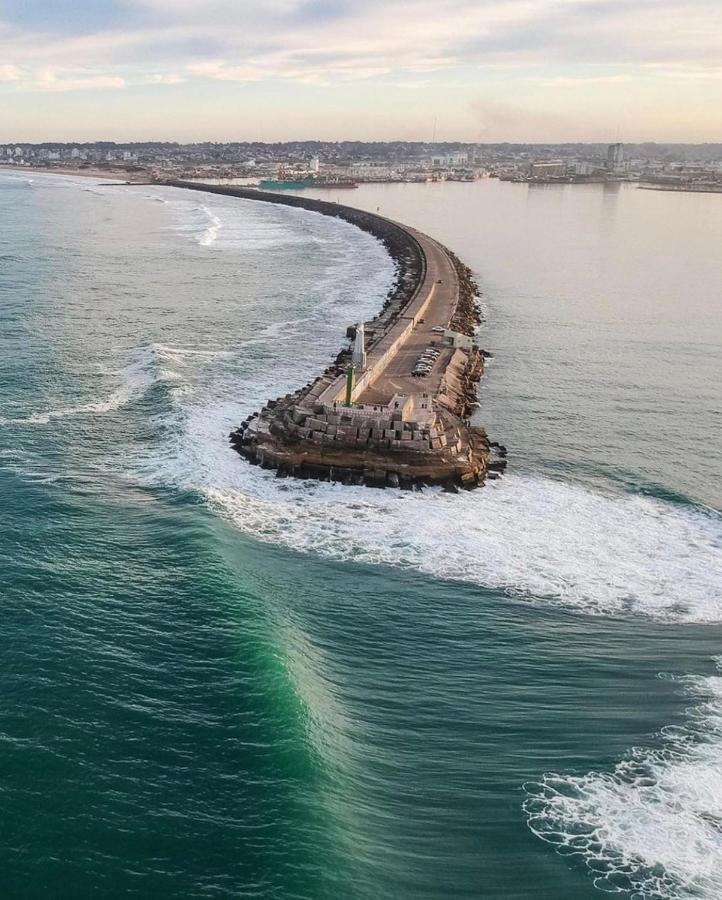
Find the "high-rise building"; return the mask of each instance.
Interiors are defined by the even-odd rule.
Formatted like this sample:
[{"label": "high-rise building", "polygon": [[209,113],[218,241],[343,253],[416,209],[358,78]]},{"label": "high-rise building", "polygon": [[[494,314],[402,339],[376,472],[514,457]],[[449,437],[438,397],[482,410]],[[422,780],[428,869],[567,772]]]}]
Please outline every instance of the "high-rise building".
[{"label": "high-rise building", "polygon": [[615,171],[620,170],[623,166],[624,159],[623,144],[621,143],[613,143],[608,146],[607,155],[607,169],[610,171]]}]

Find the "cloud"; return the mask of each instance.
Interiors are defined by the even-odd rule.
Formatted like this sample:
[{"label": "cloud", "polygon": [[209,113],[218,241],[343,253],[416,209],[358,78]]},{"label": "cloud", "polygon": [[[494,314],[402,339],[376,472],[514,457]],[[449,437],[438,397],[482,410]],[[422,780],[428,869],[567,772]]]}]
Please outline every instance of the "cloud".
[{"label": "cloud", "polygon": [[[687,111],[694,105],[699,122],[709,117],[708,131],[718,130],[715,105],[710,99],[722,77],[722,3],[718,0],[242,0],[99,0],[83,5],[76,0],[10,0],[0,7],[0,93],[105,91],[128,98],[127,105],[147,91],[146,119],[156,126],[158,117],[148,109],[166,87],[169,100],[183,95],[182,114],[200,128],[211,106],[225,122],[229,101],[247,109],[259,97],[256,118],[285,103],[284,120],[296,115],[305,128],[323,121],[354,123],[385,120],[384,128],[421,132],[432,108],[481,136],[569,133],[596,107],[601,116],[617,118],[616,104],[623,101],[630,122],[690,121]],[[289,106],[292,84],[299,85]]]},{"label": "cloud", "polygon": [[169,73],[167,74],[156,74],[147,76],[146,81],[151,84],[168,85],[175,85],[183,83],[187,80],[184,76],[178,73]]},{"label": "cloud", "polygon": [[31,91],[56,93],[61,92],[85,90],[113,90],[123,88],[126,81],[120,77],[94,74],[65,69],[59,72],[51,68],[46,68],[30,74],[23,82],[23,89]]},{"label": "cloud", "polygon": [[46,3],[26,0],[1,14],[0,51],[7,67],[50,66],[57,74],[56,82],[75,83],[76,77],[61,75],[65,65],[99,69],[94,77],[142,81],[162,70],[160,83],[176,83],[170,73],[185,72],[187,76],[225,81],[252,82],[271,78],[323,84],[334,79],[363,80],[390,74],[400,77],[460,68],[483,67],[502,70],[524,66],[584,65],[637,67],[653,63],[683,70],[685,66],[722,69],[722,32],[719,0],[528,0],[365,0],[248,0],[242,4],[229,0],[105,0],[93,6],[92,18],[75,0],[57,0],[52,9],[64,15],[41,16]]},{"label": "cloud", "polygon": [[14,65],[0,65],[0,82],[8,82],[19,81],[22,77],[22,72],[20,68]]},{"label": "cloud", "polygon": [[477,132],[481,141],[495,141],[501,138],[513,142],[517,140],[524,141],[529,134],[539,135],[538,140],[556,140],[555,136],[569,132],[572,123],[570,117],[548,112],[543,113],[530,109],[511,104],[479,98],[471,102],[470,108],[477,125]]}]

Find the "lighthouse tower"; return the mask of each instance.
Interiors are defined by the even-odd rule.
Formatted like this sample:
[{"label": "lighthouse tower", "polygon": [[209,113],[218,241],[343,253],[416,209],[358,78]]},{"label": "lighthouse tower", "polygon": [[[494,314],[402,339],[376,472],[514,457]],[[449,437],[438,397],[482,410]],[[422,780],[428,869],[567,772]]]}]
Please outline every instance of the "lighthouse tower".
[{"label": "lighthouse tower", "polygon": [[365,335],[363,323],[359,323],[356,328],[356,333],[352,358],[352,362],[358,374],[366,369]]}]

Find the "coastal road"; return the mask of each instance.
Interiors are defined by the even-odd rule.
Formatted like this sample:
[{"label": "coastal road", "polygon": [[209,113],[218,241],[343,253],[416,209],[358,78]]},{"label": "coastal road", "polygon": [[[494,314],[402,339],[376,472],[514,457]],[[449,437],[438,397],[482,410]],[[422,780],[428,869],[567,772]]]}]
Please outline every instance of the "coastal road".
[{"label": "coastal road", "polygon": [[425,392],[436,394],[447,366],[454,351],[448,348],[443,349],[428,377],[416,378],[411,374],[418,359],[426,348],[435,344],[439,348],[442,343],[442,334],[432,331],[435,326],[447,327],[457,305],[459,285],[456,269],[444,248],[431,238],[406,226],[402,226],[414,236],[421,246],[426,258],[427,268],[426,275],[417,296],[424,297],[431,295],[431,300],[423,316],[423,322],[418,322],[408,339],[389,363],[385,370],[356,401],[365,404],[387,404],[396,393],[406,394]]}]

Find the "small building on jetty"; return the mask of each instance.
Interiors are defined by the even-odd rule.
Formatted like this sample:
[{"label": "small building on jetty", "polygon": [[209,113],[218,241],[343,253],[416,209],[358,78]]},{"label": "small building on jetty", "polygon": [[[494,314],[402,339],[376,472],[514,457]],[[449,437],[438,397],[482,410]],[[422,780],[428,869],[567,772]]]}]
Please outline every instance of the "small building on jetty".
[{"label": "small building on jetty", "polygon": [[325,201],[236,187],[169,181],[173,186],[298,207],[343,219],[379,238],[396,263],[397,277],[380,313],[370,321],[348,327],[347,336],[353,341],[319,377],[291,394],[268,401],[265,407],[249,417],[229,436],[233,447],[251,463],[275,470],[278,475],[337,481],[345,483],[408,488],[437,484],[453,490],[478,486],[504,468],[506,449],[490,443],[484,430],[470,423],[486,355],[473,338],[480,320],[477,298],[478,292],[470,271],[447,248],[420,232],[372,213]]}]

